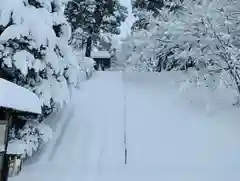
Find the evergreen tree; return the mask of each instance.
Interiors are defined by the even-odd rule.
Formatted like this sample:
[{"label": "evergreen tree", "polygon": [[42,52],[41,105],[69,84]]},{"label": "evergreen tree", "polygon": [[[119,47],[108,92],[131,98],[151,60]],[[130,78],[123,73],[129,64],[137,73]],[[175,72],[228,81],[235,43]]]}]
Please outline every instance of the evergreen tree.
[{"label": "evergreen tree", "polygon": [[69,101],[70,95],[68,88],[70,84],[75,86],[78,81],[78,65],[75,57],[73,56],[71,47],[68,44],[68,40],[71,35],[71,31],[67,21],[65,19],[60,2],[56,0],[2,0],[0,6],[0,56],[1,76],[9,80],[27,88],[38,94],[43,103],[43,109],[45,114],[49,113],[54,107],[63,105],[64,102]]},{"label": "evergreen tree", "polygon": [[[92,49],[92,44],[99,46],[104,46],[104,44],[109,42],[108,38],[102,38],[107,34],[112,34],[116,35],[120,34],[120,27],[122,22],[126,19],[127,15],[127,8],[120,4],[119,0],[96,0],[92,1],[88,0],[76,0],[74,1],[69,1],[65,10],[65,14],[72,27],[73,32],[81,30],[85,36],[81,38],[78,35],[78,39],[81,39],[86,48],[86,56],[89,57]],[[76,38],[72,37],[74,39]],[[101,45],[98,44],[101,43]],[[80,35],[82,34],[77,34]]]}]

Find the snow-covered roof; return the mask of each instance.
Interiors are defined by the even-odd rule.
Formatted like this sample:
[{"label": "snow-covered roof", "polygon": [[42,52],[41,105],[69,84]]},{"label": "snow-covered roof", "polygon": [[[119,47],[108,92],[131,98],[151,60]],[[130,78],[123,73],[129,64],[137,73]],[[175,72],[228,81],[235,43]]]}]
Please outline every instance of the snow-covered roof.
[{"label": "snow-covered roof", "polygon": [[39,114],[41,114],[41,102],[39,98],[32,92],[25,88],[19,86],[15,84],[4,79],[0,78],[0,107],[11,108],[19,111],[28,112]]},{"label": "snow-covered roof", "polygon": [[112,56],[108,53],[110,52],[104,51],[92,51],[91,53],[91,57],[94,58],[109,58]]},{"label": "snow-covered roof", "polygon": [[7,154],[20,154],[20,155],[25,153],[26,147],[26,143],[22,140],[13,140],[15,141],[11,141],[8,143]]}]

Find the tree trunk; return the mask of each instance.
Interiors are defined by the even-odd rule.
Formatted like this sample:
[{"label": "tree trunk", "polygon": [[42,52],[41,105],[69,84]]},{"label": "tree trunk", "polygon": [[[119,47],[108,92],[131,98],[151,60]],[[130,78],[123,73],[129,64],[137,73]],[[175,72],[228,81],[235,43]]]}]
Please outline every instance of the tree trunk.
[{"label": "tree trunk", "polygon": [[[94,10],[93,15],[93,16],[95,20],[95,24],[94,22],[93,26],[89,26],[90,34],[90,35],[87,40],[86,50],[85,55],[86,57],[90,57],[91,55],[92,44],[93,36],[99,35],[100,29],[103,20],[104,14],[104,12],[107,8],[111,13],[113,10],[113,4],[112,0],[108,0],[108,1],[100,3],[98,2]],[[107,2],[109,3],[106,3]]]},{"label": "tree trunk", "polygon": [[91,57],[92,43],[92,35],[90,35],[87,39],[86,49],[85,56],[87,57]]}]

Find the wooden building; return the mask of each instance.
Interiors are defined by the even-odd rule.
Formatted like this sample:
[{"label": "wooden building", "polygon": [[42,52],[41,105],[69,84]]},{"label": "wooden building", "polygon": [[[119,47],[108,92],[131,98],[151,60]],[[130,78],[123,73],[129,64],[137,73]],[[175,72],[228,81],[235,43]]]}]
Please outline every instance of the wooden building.
[{"label": "wooden building", "polygon": [[8,149],[8,140],[9,128],[11,128],[12,123],[17,116],[22,115],[26,115],[37,116],[41,114],[41,103],[38,97],[32,92],[26,89],[8,81],[4,79],[0,78],[0,181],[7,181],[8,177],[9,170],[9,166],[14,166],[20,169],[16,171],[19,172],[21,168],[22,161],[21,160],[21,154]]},{"label": "wooden building", "polygon": [[91,54],[91,58],[95,60],[96,63],[94,67],[95,67],[96,70],[105,70],[106,68],[110,68],[111,66],[111,54],[110,56],[109,52],[105,51],[93,51]]}]

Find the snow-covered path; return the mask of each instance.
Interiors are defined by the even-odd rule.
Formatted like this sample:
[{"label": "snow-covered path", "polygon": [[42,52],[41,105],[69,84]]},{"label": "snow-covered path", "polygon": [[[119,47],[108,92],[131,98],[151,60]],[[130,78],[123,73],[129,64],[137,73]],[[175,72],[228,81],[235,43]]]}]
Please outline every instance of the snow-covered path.
[{"label": "snow-covered path", "polygon": [[66,113],[60,122],[62,125],[58,135],[41,157],[37,163],[28,167],[18,176],[10,179],[10,181],[21,181],[25,180],[44,181],[134,181],[204,181],[238,181],[240,177],[240,131],[240,120],[228,120],[220,116],[207,117],[201,111],[197,112],[193,110],[184,102],[184,98],[179,94],[179,90],[167,74],[160,75],[141,73],[101,72],[97,72],[92,79],[84,83],[81,88],[73,93],[73,99],[71,105],[66,108]]},{"label": "snow-covered path", "polygon": [[69,120],[70,122],[66,132],[56,153],[54,157],[51,161],[58,165],[75,165],[79,173],[86,178],[82,180],[94,180],[94,178],[100,178],[105,169],[111,168],[114,164],[114,166],[122,165],[124,156],[123,151],[123,87],[121,74],[113,74],[110,76],[105,76],[105,74],[98,73],[98,76],[93,77],[87,84],[83,86],[82,91],[76,92],[73,100],[76,104],[74,113]]}]

